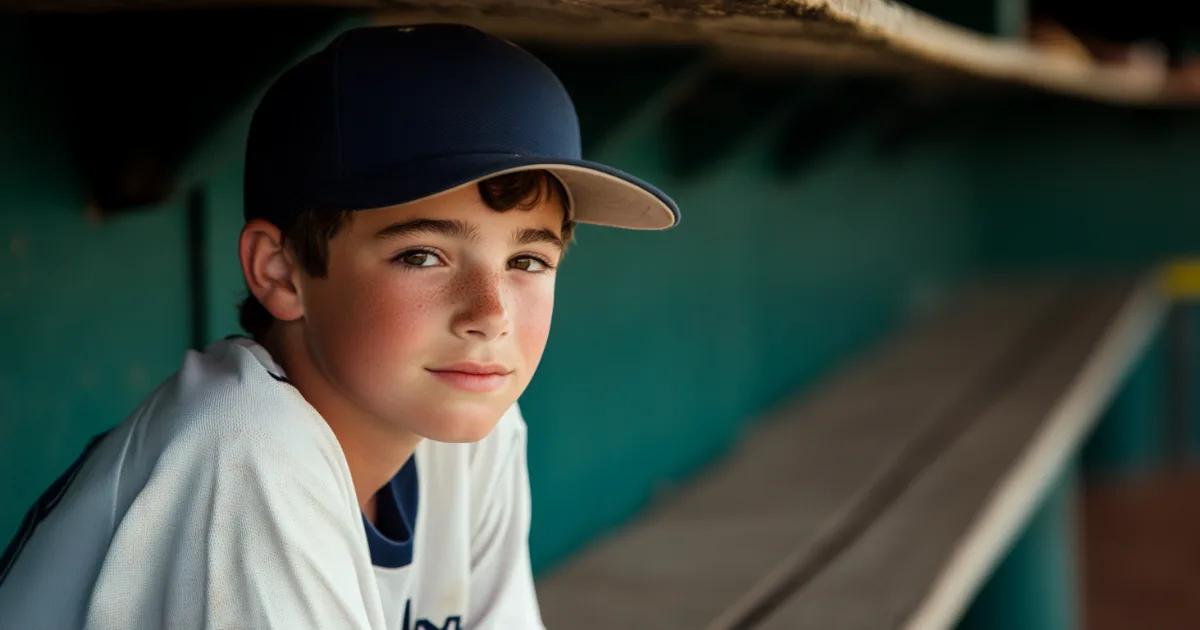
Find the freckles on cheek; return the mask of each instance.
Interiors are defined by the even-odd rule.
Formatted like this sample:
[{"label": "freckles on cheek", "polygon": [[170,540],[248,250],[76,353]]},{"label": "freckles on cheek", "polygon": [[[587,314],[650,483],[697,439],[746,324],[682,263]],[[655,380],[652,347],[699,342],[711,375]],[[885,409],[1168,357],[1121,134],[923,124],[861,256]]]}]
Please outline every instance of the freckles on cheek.
[{"label": "freckles on cheek", "polygon": [[438,299],[427,291],[406,290],[402,287],[389,287],[375,291],[368,297],[364,315],[363,328],[371,331],[381,349],[407,346],[427,333],[427,329],[437,310]]},{"label": "freckles on cheek", "polygon": [[[378,378],[388,379],[388,374],[395,372],[398,361],[403,361],[418,350],[421,340],[428,337],[428,326],[437,307],[436,298],[421,290],[390,279],[380,279],[375,282],[368,282],[356,287],[353,298],[343,306],[356,312],[346,314],[343,320],[348,323],[342,334],[353,338],[346,346],[354,348],[354,364],[363,366],[364,371]],[[361,377],[370,380],[367,373]]]}]

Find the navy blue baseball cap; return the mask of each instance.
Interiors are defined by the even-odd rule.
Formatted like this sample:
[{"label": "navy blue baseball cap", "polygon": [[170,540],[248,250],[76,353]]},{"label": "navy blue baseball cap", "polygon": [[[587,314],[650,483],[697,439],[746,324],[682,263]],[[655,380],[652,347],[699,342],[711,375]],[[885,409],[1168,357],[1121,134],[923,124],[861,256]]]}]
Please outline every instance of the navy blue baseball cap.
[{"label": "navy blue baseball cap", "polygon": [[567,190],[569,211],[576,222],[634,229],[665,229],[679,221],[677,205],[657,188],[616,169],[582,159],[578,117],[568,93],[552,71],[530,53],[502,39],[464,25],[428,24],[408,26],[373,26],[345,31],[322,50],[287,70],[269,88],[254,113],[247,145],[244,193],[245,219],[262,218],[281,226],[301,210],[367,210],[412,202],[508,172],[543,168],[556,176]]}]

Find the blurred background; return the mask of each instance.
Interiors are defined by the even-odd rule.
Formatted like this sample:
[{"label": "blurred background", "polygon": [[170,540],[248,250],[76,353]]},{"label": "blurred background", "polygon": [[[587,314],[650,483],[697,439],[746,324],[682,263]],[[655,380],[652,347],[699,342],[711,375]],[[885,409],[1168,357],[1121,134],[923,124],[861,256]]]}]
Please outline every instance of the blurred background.
[{"label": "blurred background", "polygon": [[[237,332],[235,304],[245,295],[235,252],[241,214],[241,152],[250,113],[260,93],[280,70],[351,26],[435,20],[472,22],[521,42],[554,69],[576,99],[588,158],[606,161],[659,185],[679,202],[685,219],[669,234],[643,234],[583,227],[561,271],[555,326],[542,368],[521,403],[527,418],[534,508],[531,542],[535,570],[547,583],[578,558],[659,508],[739,451],[769,413],[805,402],[811,392],[989,277],[1159,277],[1167,309],[1121,366],[1117,383],[1095,394],[1098,408],[988,563],[985,578],[967,591],[952,624],[964,628],[1195,628],[1200,622],[1200,476],[1191,468],[1200,446],[1198,311],[1192,304],[1200,242],[1200,11],[1184,3],[979,0],[746,2],[541,1],[311,2],[0,0],[0,479],[0,539],[8,540],[36,496],[75,458],[89,437],[116,423],[180,364],[184,351]],[[897,619],[876,617],[854,627],[901,627]],[[865,609],[878,593],[862,592]]]}]

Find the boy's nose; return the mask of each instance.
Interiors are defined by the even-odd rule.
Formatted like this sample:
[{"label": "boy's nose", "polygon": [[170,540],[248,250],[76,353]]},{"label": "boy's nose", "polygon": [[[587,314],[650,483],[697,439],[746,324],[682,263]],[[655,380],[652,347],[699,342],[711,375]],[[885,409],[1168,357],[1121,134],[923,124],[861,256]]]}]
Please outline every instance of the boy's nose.
[{"label": "boy's nose", "polygon": [[454,333],[464,339],[491,340],[507,334],[511,325],[502,282],[503,274],[479,274],[464,284],[463,307],[454,322]]}]

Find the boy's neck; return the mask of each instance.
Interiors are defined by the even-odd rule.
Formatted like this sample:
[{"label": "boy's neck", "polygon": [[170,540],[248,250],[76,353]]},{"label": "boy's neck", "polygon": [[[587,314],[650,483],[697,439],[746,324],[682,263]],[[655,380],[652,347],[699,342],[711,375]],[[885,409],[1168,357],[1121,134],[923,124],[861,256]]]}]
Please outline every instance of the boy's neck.
[{"label": "boy's neck", "polygon": [[370,522],[375,523],[375,494],[387,485],[412,455],[422,438],[414,433],[391,426],[347,400],[331,385],[311,359],[300,335],[288,333],[300,331],[277,331],[281,326],[277,323],[261,343],[284,370],[288,379],[324,419],[338,440],[350,471],[360,509]]},{"label": "boy's neck", "polygon": [[413,453],[421,438],[409,432],[407,440],[388,435],[364,427],[337,414],[329,414],[314,405],[326,420],[340,444],[349,468],[360,508],[371,523],[375,524],[375,497],[379,490],[387,485]]}]

